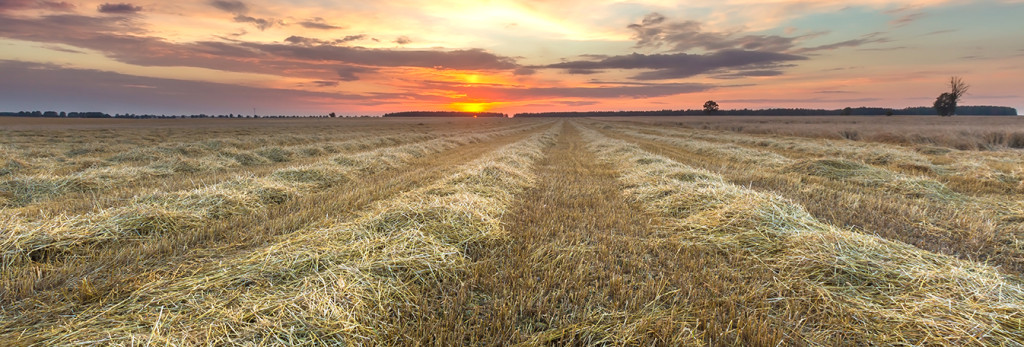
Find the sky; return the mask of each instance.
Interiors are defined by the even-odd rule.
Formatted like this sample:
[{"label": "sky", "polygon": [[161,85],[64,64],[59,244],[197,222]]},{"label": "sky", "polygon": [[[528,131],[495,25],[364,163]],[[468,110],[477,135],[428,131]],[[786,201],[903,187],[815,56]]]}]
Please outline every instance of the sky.
[{"label": "sky", "polygon": [[814,108],[930,106],[937,96],[947,90],[950,76],[960,76],[972,87],[960,104],[1024,107],[1024,0],[984,1],[695,0],[691,1],[640,0],[350,1],[304,0],[92,1],[0,0],[0,111],[43,110],[149,114],[208,114],[369,115],[412,110],[519,113],[558,111],[698,109],[709,99],[726,109],[779,107]]}]

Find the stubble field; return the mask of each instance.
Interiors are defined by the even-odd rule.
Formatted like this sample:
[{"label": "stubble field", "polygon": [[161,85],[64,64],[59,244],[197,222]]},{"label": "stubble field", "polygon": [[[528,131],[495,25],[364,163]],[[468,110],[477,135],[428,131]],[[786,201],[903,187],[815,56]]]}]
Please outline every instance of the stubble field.
[{"label": "stubble field", "polygon": [[892,127],[917,131],[884,135],[881,116],[866,124],[734,127],[742,121],[682,119],[496,119],[136,120],[2,120],[0,136],[0,345],[759,345],[1023,345],[1024,336],[1024,156],[1002,120],[966,131],[944,133],[928,126],[934,117],[898,118]]}]

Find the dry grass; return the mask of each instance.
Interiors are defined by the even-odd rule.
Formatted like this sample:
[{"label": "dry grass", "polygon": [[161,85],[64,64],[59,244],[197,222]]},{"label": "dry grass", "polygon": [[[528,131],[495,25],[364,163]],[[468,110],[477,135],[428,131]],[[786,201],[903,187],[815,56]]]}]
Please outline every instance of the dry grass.
[{"label": "dry grass", "polygon": [[1017,150],[962,151],[932,146],[905,146],[875,142],[826,139],[738,134],[728,132],[670,128],[630,127],[646,134],[677,137],[681,139],[717,142],[730,145],[738,145],[757,151],[766,151],[794,158],[841,158],[877,166],[912,175],[926,175],[940,181],[961,193],[976,195],[1023,193],[1020,189],[1024,179],[1021,169],[1024,165],[1024,160]]},{"label": "dry grass", "polygon": [[910,145],[936,145],[963,150],[998,150],[1008,148],[1024,148],[1024,131],[1013,129],[1020,129],[1024,117],[988,116],[955,117],[919,116],[872,117],[868,116],[773,117],[710,116],[706,117],[666,117],[622,118],[616,119],[655,124],[672,124],[697,129],[711,129],[753,134],[761,134],[883,142]]},{"label": "dry grass", "polygon": [[[1012,218],[1012,212],[1020,203],[1014,194],[1001,193],[985,194],[966,194],[957,192],[936,179],[918,174],[901,173],[890,166],[877,166],[854,160],[835,158],[830,154],[851,151],[847,149],[838,151],[826,146],[825,153],[809,155],[805,150],[799,154],[783,151],[787,156],[762,148],[691,138],[688,130],[681,130],[674,136],[653,135],[664,131],[632,127],[621,128],[605,124],[607,134],[636,142],[648,150],[667,155],[676,160],[713,171],[740,185],[783,195],[796,201],[820,219],[836,225],[864,230],[891,239],[906,242],[924,249],[968,259],[982,259],[1001,266],[1012,274],[1024,272],[1024,249],[1017,246],[1017,240],[1024,238],[1024,225],[1005,222],[1006,218]],[[961,177],[964,181],[977,179],[976,172],[961,171],[941,177]],[[990,154],[999,159],[1011,154]],[[947,170],[949,166],[940,166],[938,170]],[[811,147],[808,142],[800,147]]]},{"label": "dry grass", "polygon": [[[300,127],[301,137],[266,129],[210,129],[203,131],[167,131],[181,137],[172,140],[152,142],[154,135],[117,134],[118,143],[109,144],[111,130],[91,132],[53,131],[44,133],[61,142],[44,142],[38,131],[11,131],[10,144],[4,147],[4,152],[10,154],[5,167],[0,170],[0,196],[4,196],[5,205],[21,207],[36,204],[46,207],[62,205],[45,203],[56,198],[66,198],[69,194],[87,192],[125,198],[130,191],[142,188],[173,185],[178,182],[198,181],[208,185],[238,172],[259,175],[284,167],[321,162],[329,155],[343,154],[353,155],[372,150],[431,141],[470,138],[489,138],[495,134],[494,129],[480,130],[478,125],[464,129],[444,129],[435,124],[431,127],[410,124],[401,136],[381,128],[359,129],[339,128],[338,122],[323,128]],[[196,141],[197,135],[207,135],[214,138]],[[518,125],[507,130],[522,129],[523,125]],[[50,211],[64,213],[77,213],[77,211]],[[251,141],[240,141],[236,138],[251,138]],[[47,148],[47,152],[39,153],[41,148]]]},{"label": "dry grass", "polygon": [[[87,307],[86,311],[64,321],[43,323],[21,338],[45,344],[97,341],[114,344],[148,341],[164,344],[282,344],[365,343],[380,340],[387,332],[386,317],[417,308],[409,304],[409,287],[413,285],[433,285],[456,278],[464,267],[464,250],[481,239],[502,237],[502,227],[496,222],[515,193],[530,183],[529,164],[538,158],[540,148],[551,141],[553,130],[525,139],[466,166],[461,172],[432,185],[384,201],[350,221],[301,230],[282,236],[266,247],[221,259],[217,266],[171,279],[157,279],[133,292],[127,300]],[[504,174],[499,177],[490,176],[496,169]]]},{"label": "dry grass", "polygon": [[1019,275],[1024,265],[1024,206],[1014,194],[1024,175],[1021,154],[1012,150],[964,151],[939,146],[873,142],[869,133],[859,133],[856,140],[771,136],[590,120],[482,120],[416,119],[213,122],[29,122],[0,130],[0,318],[0,344],[7,345],[840,345],[1024,345],[1024,292]]},{"label": "dry grass", "polygon": [[[780,197],[734,186],[712,173],[683,166],[666,158],[646,153],[634,145],[606,138],[591,131],[592,146],[605,160],[620,165],[627,194],[673,220],[673,231],[684,239],[717,246],[729,251],[742,251],[777,274],[776,283],[763,283],[779,295],[775,300],[785,309],[774,314],[783,316],[798,313],[821,323],[808,327],[819,331],[799,332],[812,343],[824,343],[839,336],[880,344],[1016,344],[1024,338],[1024,286],[1016,279],[987,266],[925,251],[908,245],[873,236],[840,229],[821,223],[799,206]],[[680,181],[679,176],[698,178]],[[679,209],[671,209],[679,202],[684,202]]]},{"label": "dry grass", "polygon": [[[4,255],[4,263],[22,262],[32,259],[51,258],[50,254],[67,254],[72,247],[109,241],[132,235],[176,231],[200,225],[200,221],[209,221],[256,212],[292,199],[306,191],[325,188],[348,182],[355,173],[350,166],[323,163],[275,170],[268,178],[242,177],[195,189],[170,192],[145,193],[135,196],[127,206],[80,215],[51,218],[37,222],[12,222],[8,237],[0,245],[0,250]],[[450,138],[444,138],[400,146],[382,148],[359,154],[368,162],[373,158],[387,158],[385,166],[379,166],[377,171],[402,167],[414,158],[420,157],[516,131],[512,129]],[[51,196],[70,189],[81,191],[101,189],[78,182],[44,181],[45,184],[26,185],[16,190],[13,204],[22,201],[19,197]],[[123,176],[109,174],[109,169],[96,174],[76,175],[71,178],[89,177],[96,185],[126,183],[117,179]],[[147,230],[131,229],[133,225],[145,226],[146,223],[168,225],[150,225]],[[180,223],[172,223],[173,216],[181,216]],[[167,216],[167,221],[154,220],[161,216]],[[124,174],[125,177],[139,178],[139,175]]]}]

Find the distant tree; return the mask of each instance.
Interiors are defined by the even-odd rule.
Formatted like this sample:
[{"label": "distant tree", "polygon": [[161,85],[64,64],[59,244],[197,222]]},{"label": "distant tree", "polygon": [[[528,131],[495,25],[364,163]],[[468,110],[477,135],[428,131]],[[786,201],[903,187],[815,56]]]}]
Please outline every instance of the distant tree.
[{"label": "distant tree", "polygon": [[846,107],[841,111],[841,115],[846,116],[852,115],[852,113],[853,109],[850,107]]},{"label": "distant tree", "polygon": [[713,114],[718,112],[720,108],[719,107],[719,106],[716,102],[712,100],[708,100],[708,101],[704,103],[703,107],[704,113],[709,114]]},{"label": "distant tree", "polygon": [[334,118],[336,117],[336,113],[335,112],[331,112],[329,115],[330,118]]},{"label": "distant tree", "polygon": [[938,114],[939,115],[944,117],[954,115],[956,112],[957,104],[966,93],[969,87],[960,77],[955,76],[950,78],[950,92],[943,93],[938,96],[933,106]]},{"label": "distant tree", "polygon": [[891,110],[887,110],[885,115],[888,116],[893,116],[894,112]]},{"label": "distant tree", "polygon": [[956,102],[953,97],[951,93],[942,93],[936,100],[933,106],[938,114],[939,115],[944,117],[948,116],[952,116],[955,112],[956,106]]}]

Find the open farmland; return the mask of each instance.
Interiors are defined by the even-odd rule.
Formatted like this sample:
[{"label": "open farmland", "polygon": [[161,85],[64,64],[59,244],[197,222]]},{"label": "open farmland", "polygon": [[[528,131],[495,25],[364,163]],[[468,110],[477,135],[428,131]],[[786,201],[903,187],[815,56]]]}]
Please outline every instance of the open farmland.
[{"label": "open farmland", "polygon": [[[207,120],[74,120],[63,123],[26,119],[0,122],[0,345],[507,345],[1023,345],[1024,337],[1024,151],[1013,148],[1013,132],[999,141],[975,137],[967,147],[941,141],[887,140],[870,129],[844,139],[789,124],[787,132],[730,128],[687,118],[637,119],[423,119]],[[956,134],[955,141],[1002,131],[1002,126]],[[900,128],[931,119],[898,118]],[[918,126],[922,138],[947,136]]]}]

